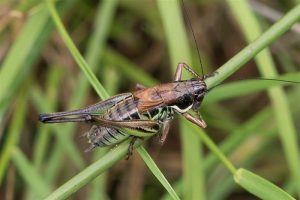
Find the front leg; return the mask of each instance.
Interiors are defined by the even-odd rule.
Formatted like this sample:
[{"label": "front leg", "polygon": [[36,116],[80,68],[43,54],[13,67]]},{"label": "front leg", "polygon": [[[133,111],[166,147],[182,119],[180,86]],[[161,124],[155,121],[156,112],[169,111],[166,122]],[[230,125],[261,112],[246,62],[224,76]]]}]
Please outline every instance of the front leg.
[{"label": "front leg", "polygon": [[183,116],[188,120],[202,128],[206,128],[206,126],[207,126],[205,121],[203,120],[200,114],[199,114],[198,118],[197,118],[193,116],[188,113],[184,113]]}]

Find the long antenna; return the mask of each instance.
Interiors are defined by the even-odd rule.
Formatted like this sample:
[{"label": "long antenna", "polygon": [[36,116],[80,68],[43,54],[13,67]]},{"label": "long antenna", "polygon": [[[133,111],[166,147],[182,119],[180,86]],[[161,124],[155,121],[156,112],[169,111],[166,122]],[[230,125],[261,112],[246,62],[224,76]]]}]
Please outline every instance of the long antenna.
[{"label": "long antenna", "polygon": [[194,32],[193,28],[192,27],[189,15],[186,8],[185,7],[184,2],[185,1],[181,0],[181,5],[183,9],[184,15],[192,32],[192,33],[195,43],[198,55],[200,66],[201,66],[202,78],[203,79],[205,78],[204,73],[202,62],[199,49],[196,38]]},{"label": "long antenna", "polygon": [[289,83],[300,84],[300,81],[293,81],[280,79],[268,78],[263,78],[257,77],[259,78],[254,78],[254,80],[258,80],[273,81],[285,82]]},{"label": "long antenna", "polygon": [[[244,79],[240,81],[254,80],[267,81],[276,81],[290,83],[296,84],[300,84],[300,81],[293,81],[280,79],[268,78],[264,78],[256,77],[258,78],[248,79]],[[209,92],[215,88],[221,85],[223,85],[223,83],[219,83],[221,84],[218,84],[209,89],[208,88],[208,92]]]}]

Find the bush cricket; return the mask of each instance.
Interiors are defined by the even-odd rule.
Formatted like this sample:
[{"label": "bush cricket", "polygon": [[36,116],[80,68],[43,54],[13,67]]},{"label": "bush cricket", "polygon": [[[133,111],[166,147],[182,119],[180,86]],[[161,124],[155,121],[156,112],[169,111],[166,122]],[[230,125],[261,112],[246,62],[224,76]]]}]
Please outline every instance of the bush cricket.
[{"label": "bush cricket", "polygon": [[[159,133],[161,144],[165,141],[169,130],[170,122],[176,113],[184,116],[188,120],[200,127],[205,128],[206,124],[200,115],[199,108],[204,97],[208,91],[204,80],[207,76],[201,76],[194,72],[186,63],[180,63],[177,67],[175,75],[174,82],[162,84],[147,88],[141,85],[137,85],[137,90],[132,93],[125,93],[114,96],[106,100],[82,109],[66,112],[60,112],[40,114],[39,120],[44,123],[84,122],[94,123],[89,132],[85,133],[91,146],[86,150],[89,151],[97,147],[108,146],[116,144],[130,137],[132,138],[129,148],[128,155],[132,153],[134,141],[139,137],[144,137],[153,135]],[[183,68],[195,77],[189,80],[181,80]],[[193,111],[196,115],[189,114],[189,111]],[[132,135],[128,134],[129,131]]]}]

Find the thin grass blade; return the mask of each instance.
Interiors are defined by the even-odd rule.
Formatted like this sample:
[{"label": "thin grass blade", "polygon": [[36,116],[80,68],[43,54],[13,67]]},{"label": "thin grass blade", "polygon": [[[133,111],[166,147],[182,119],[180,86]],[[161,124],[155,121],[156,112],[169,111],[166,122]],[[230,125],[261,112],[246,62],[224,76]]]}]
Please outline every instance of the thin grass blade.
[{"label": "thin grass blade", "polygon": [[155,163],[151,158],[150,156],[145,149],[141,146],[137,148],[137,150],[144,161],[153,174],[160,182],[165,188],[169,193],[170,196],[175,200],[179,200],[179,198],[178,196],[165,177],[159,169]]}]

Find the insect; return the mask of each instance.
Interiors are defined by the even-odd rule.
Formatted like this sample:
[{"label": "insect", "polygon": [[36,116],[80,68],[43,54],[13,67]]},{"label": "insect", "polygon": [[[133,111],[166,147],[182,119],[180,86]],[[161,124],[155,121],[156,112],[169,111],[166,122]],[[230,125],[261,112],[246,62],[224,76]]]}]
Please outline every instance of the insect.
[{"label": "insect", "polygon": [[[208,90],[204,81],[207,76],[201,76],[194,72],[186,63],[180,63],[177,67],[174,79],[174,82],[161,84],[148,88],[141,85],[137,85],[137,90],[131,93],[125,93],[114,96],[106,100],[79,110],[67,112],[60,112],[40,114],[39,120],[44,123],[82,122],[87,122],[93,124],[92,128],[85,134],[91,146],[86,150],[89,151],[96,147],[109,146],[117,144],[126,139],[131,137],[131,141],[128,152],[128,156],[132,154],[133,144],[138,137],[150,136],[155,134],[159,134],[161,143],[165,142],[169,129],[170,123],[176,113],[182,115],[188,120],[202,128],[206,128],[206,123],[202,118],[199,111],[200,106],[203,99]],[[189,80],[182,80],[182,70],[184,69],[191,73],[195,77]],[[190,111],[194,112],[194,115],[190,114]],[[140,134],[135,134],[137,132]]]}]

